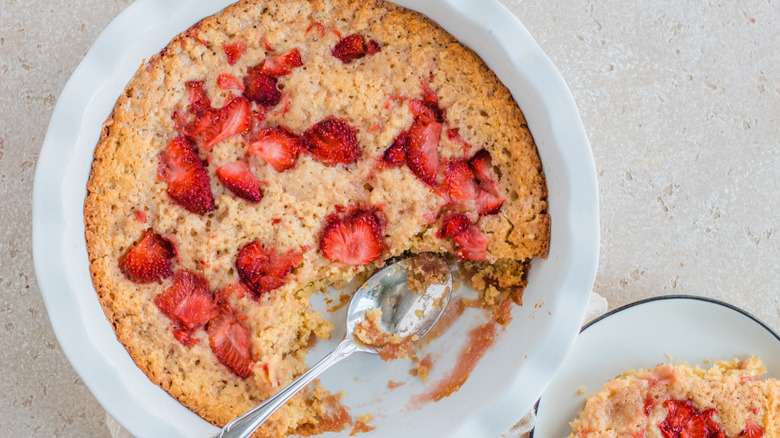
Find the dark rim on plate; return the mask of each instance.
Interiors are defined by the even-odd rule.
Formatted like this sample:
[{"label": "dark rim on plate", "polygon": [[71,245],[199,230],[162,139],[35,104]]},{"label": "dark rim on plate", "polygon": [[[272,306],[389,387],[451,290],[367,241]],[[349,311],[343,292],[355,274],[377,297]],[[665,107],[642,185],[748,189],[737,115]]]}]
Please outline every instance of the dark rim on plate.
[{"label": "dark rim on plate", "polygon": [[[580,334],[592,326],[610,316],[633,307],[650,302],[673,299],[685,299],[703,301],[719,305],[738,312],[752,320],[767,331],[780,343],[780,335],[765,323],[749,312],[732,304],[719,300],[707,297],[678,294],[676,295],[669,295],[653,297],[648,298],[634,302],[625,305],[607,312],[585,324],[580,331]],[[539,404],[543,395],[541,396],[534,406],[534,414],[538,413]],[[534,437],[535,429],[530,432],[530,438]]]}]

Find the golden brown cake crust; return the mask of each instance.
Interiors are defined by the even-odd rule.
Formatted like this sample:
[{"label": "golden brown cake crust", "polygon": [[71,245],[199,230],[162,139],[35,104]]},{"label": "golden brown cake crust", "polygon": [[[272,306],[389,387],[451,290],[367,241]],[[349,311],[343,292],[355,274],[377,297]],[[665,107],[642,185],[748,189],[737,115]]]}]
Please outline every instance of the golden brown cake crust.
[{"label": "golden brown cake crust", "polygon": [[[408,252],[454,252],[453,242],[436,237],[436,213],[446,203],[405,166],[377,171],[372,163],[413,120],[405,99],[421,97],[421,82],[433,89],[446,113],[446,128],[457,129],[469,150],[442,132],[439,151],[443,159],[470,156],[483,147],[490,152],[506,202],[497,215],[469,216],[490,239],[488,250],[491,260],[527,260],[548,255],[550,226],[544,172],[525,119],[508,91],[480,59],[432,21],[415,12],[382,1],[330,0],[243,0],[183,31],[136,72],[106,121],[94,155],[84,207],[86,237],[92,280],[104,311],[135,363],[157,384],[208,421],[221,425],[260,402],[304,370],[306,346],[311,336],[327,337],[333,326],[307,306],[310,292],[377,266],[354,267],[332,263],[318,251],[319,230],[335,205],[379,205],[386,224],[382,260]],[[301,133],[317,121],[333,115],[349,120],[355,128],[364,159],[349,168],[324,166],[304,153],[294,169],[279,173],[253,160],[253,172],[266,183],[264,200],[252,207],[226,190],[214,175],[217,167],[244,156],[244,140],[238,135],[217,144],[209,153],[207,167],[217,210],[201,217],[182,209],[166,196],[166,185],[157,178],[158,157],[176,133],[172,113],[188,108],[187,80],[203,81],[213,106],[219,109],[235,92],[216,87],[217,75],[228,72],[238,77],[267,57],[265,42],[279,53],[298,47],[305,65],[279,81],[287,95],[289,110],[272,109],[265,120]],[[176,267],[202,273],[215,291],[237,283],[234,265],[237,249],[254,240],[273,243],[278,249],[305,248],[303,263],[292,272],[295,280],[255,301],[233,293],[229,305],[248,317],[256,366],[248,379],[238,379],[213,358],[205,331],[195,335],[200,341],[189,349],[172,337],[169,320],[156,307],[152,298],[170,286],[171,278],[149,284],[135,284],[122,275],[117,261],[149,227],[175,243]],[[324,414],[326,394],[319,398],[299,396],[274,415],[258,435],[280,437],[297,429],[316,430],[317,415]],[[380,53],[345,65],[329,54],[338,34],[361,33],[383,45]],[[246,41],[246,52],[233,66],[227,64],[222,45],[238,41]],[[322,35],[309,27],[316,21],[329,30]]]}]

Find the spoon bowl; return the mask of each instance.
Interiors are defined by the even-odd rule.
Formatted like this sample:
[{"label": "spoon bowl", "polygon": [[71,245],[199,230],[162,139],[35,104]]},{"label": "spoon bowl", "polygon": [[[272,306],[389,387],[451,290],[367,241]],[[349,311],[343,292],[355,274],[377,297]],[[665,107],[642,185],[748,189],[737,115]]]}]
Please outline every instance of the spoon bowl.
[{"label": "spoon bowl", "polygon": [[[396,262],[377,272],[356,291],[350,302],[347,313],[347,328],[345,337],[335,349],[283,389],[266,401],[225,425],[213,438],[245,438],[250,436],[271,414],[328,368],[356,352],[379,354],[381,346],[369,345],[357,340],[353,334],[356,326],[364,320],[367,312],[379,309],[382,313],[378,328],[390,335],[405,337],[416,336],[418,341],[424,337],[436,323],[449,302],[452,290],[452,275],[447,265],[440,261],[437,272],[424,272],[432,269],[430,261],[431,255],[424,254]],[[422,270],[425,281],[414,280],[411,276],[418,277]],[[413,288],[409,284],[414,284],[419,287]],[[436,282],[428,281],[436,277]]]},{"label": "spoon bowl", "polygon": [[[421,257],[430,257],[425,255],[405,259],[390,265],[377,272],[356,291],[351,300],[347,311],[346,338],[351,338],[356,325],[365,318],[366,312],[376,309],[381,309],[380,329],[390,334],[397,334],[404,338],[416,334],[420,339],[435,325],[449,302],[452,289],[452,275],[448,268],[440,283],[431,283],[420,293],[410,290],[408,283],[408,276],[414,264]],[[380,347],[362,343],[355,339],[361,351],[378,354]]]}]

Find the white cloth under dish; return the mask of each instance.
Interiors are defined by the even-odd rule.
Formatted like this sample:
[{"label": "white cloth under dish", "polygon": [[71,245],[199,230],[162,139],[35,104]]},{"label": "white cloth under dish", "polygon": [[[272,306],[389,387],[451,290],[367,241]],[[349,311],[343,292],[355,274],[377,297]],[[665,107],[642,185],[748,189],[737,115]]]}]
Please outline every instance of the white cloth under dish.
[{"label": "white cloth under dish", "polygon": [[[526,438],[535,425],[535,416],[534,409],[532,408],[508,431],[499,438]],[[594,292],[590,296],[585,315],[585,324],[606,312],[608,308],[608,304],[605,298]],[[106,412],[106,423],[112,438],[133,438],[133,436],[120,425],[111,415]]]}]

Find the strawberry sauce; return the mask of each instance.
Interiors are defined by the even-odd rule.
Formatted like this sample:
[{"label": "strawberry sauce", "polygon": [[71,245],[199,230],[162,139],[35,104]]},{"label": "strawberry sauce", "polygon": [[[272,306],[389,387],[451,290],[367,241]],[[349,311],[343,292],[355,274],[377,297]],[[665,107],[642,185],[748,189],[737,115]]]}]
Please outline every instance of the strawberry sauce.
[{"label": "strawberry sauce", "polygon": [[456,361],[455,367],[446,374],[443,379],[436,383],[432,390],[426,393],[415,396],[411,401],[411,406],[416,408],[427,402],[436,401],[449,396],[463,385],[480,360],[494,343],[496,339],[497,324],[492,321],[474,328],[469,332],[467,344],[461,350]]}]

